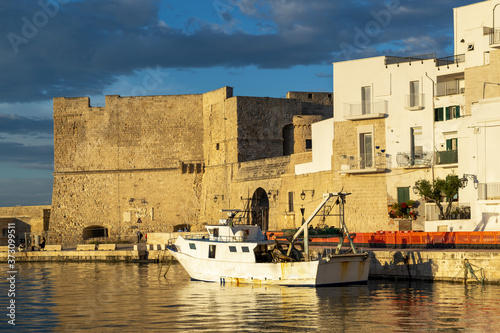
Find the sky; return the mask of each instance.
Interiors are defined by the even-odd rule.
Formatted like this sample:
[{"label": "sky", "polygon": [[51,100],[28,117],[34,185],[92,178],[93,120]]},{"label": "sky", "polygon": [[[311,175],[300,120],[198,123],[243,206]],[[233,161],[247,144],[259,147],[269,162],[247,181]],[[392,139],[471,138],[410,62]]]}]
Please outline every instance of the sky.
[{"label": "sky", "polygon": [[53,171],[53,139],[52,98],[90,96],[92,106],[104,106],[104,95],[138,96],[148,95],[198,94],[228,86],[234,87],[234,96],[284,97],[288,91],[333,92],[333,62],[384,55],[406,56],[434,53],[439,57],[453,55],[453,8],[478,2],[459,0],[176,0],[0,0],[0,207],[51,204]]}]

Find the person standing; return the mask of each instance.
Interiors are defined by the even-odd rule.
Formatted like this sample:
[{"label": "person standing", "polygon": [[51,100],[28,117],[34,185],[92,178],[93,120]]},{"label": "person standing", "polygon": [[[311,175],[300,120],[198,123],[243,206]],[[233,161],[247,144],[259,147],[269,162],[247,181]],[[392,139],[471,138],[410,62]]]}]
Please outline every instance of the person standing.
[{"label": "person standing", "polygon": [[46,243],[45,237],[42,237],[42,240],[40,244],[40,250],[43,251],[45,247],[45,243]]}]

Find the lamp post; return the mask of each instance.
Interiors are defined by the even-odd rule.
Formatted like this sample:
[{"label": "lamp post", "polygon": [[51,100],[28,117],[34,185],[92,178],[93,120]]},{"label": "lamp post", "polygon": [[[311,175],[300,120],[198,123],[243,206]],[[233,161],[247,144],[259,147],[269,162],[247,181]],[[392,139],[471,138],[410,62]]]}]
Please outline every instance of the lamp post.
[{"label": "lamp post", "polygon": [[304,192],[311,192],[311,197],[313,197],[315,192],[314,190],[302,190],[301,194],[300,195],[301,199],[304,200],[305,200],[306,196],[306,193]]}]

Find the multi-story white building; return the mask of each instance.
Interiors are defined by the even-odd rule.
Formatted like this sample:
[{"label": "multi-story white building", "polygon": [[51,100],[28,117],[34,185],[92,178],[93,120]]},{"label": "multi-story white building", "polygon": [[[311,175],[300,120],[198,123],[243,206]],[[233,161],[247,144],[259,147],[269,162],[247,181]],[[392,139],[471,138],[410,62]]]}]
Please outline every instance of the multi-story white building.
[{"label": "multi-story white building", "polygon": [[[317,127],[313,126],[313,162],[296,166],[296,174],[324,171],[327,167],[324,155],[331,152],[331,171],[340,175],[339,181],[351,192],[362,191],[364,184],[377,179],[377,186],[386,186],[388,206],[395,202],[418,201],[421,205],[416,208],[420,216],[414,223],[413,229],[460,231],[487,230],[500,230],[500,167],[500,159],[495,148],[500,137],[500,90],[500,0],[490,0],[454,9],[454,35],[455,55],[438,59],[435,54],[406,57],[385,56],[334,63],[334,118]],[[453,214],[457,220],[429,222],[438,219],[438,212],[433,204],[427,204],[412,190],[417,180],[443,178],[451,173],[468,180],[468,184],[460,190],[459,197],[454,205],[461,208],[460,214]],[[392,221],[393,228],[398,228],[397,221]],[[323,148],[317,148],[320,140]]]}]

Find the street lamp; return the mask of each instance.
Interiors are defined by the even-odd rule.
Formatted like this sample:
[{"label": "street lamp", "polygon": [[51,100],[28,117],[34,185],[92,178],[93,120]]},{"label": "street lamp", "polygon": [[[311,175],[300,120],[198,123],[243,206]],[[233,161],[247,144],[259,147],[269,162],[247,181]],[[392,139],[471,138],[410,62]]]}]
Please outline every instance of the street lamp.
[{"label": "street lamp", "polygon": [[312,192],[311,195],[311,197],[313,197],[315,192],[314,190],[302,190],[301,194],[300,195],[301,199],[304,200],[305,200],[306,196],[306,193],[304,192]]},{"label": "street lamp", "polygon": [[468,179],[472,180],[474,183],[475,185],[476,181],[476,176],[472,174],[463,174],[463,177],[459,179],[461,188],[465,188],[466,187],[468,183]]},{"label": "street lamp", "polygon": [[214,202],[216,203],[218,198],[222,198],[220,199],[224,200],[224,195],[215,195],[214,198]]}]

